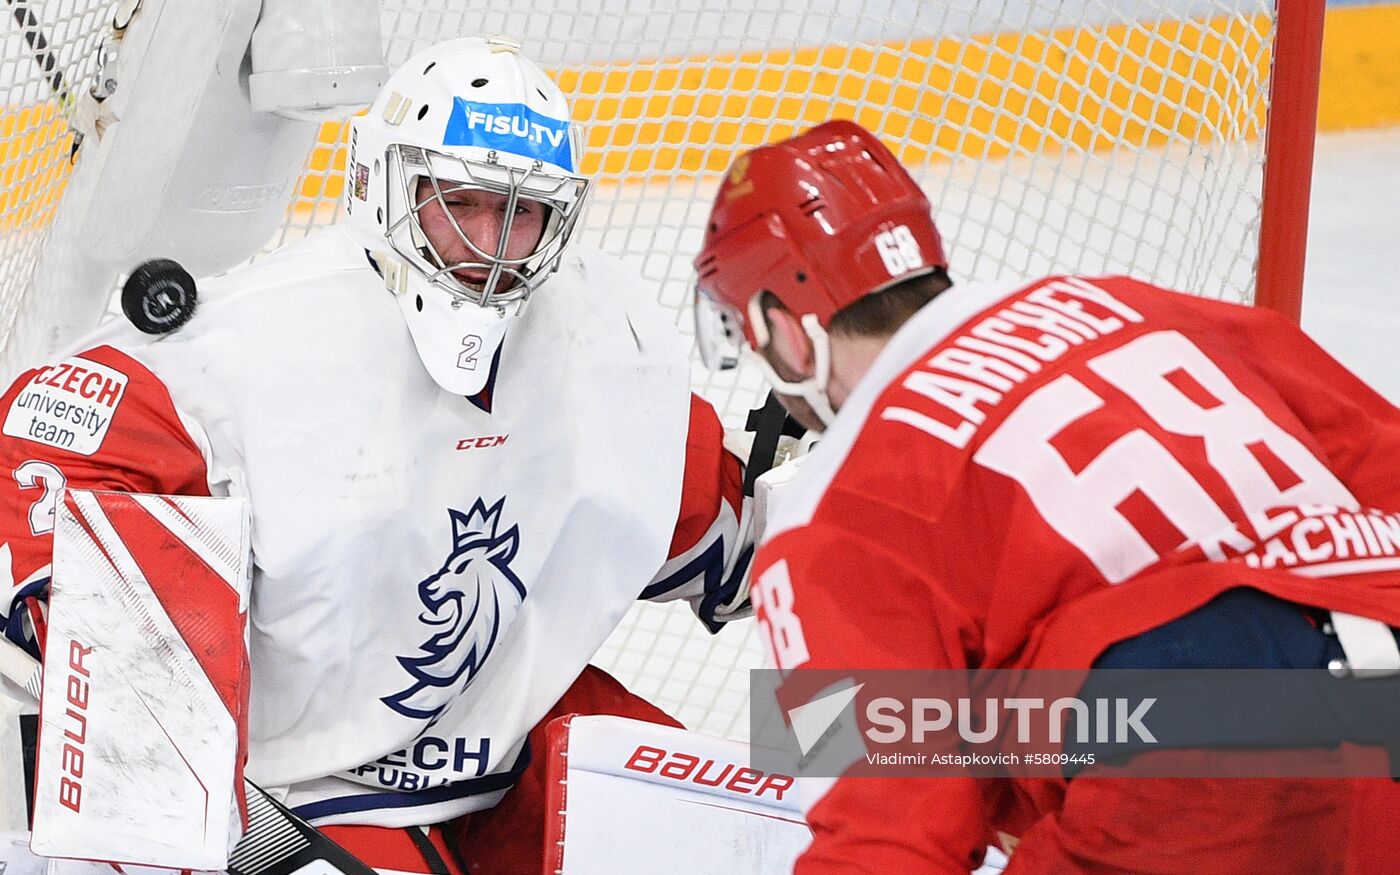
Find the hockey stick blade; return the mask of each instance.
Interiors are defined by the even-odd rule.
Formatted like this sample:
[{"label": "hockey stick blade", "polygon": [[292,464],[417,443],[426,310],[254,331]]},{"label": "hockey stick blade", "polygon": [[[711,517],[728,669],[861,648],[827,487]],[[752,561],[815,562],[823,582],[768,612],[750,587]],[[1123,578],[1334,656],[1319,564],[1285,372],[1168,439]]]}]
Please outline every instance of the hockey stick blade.
[{"label": "hockey stick blade", "polygon": [[64,105],[69,101],[69,89],[58,66],[58,60],[42,28],[40,21],[31,8],[30,0],[8,0],[12,16],[20,29],[21,34],[31,52],[31,57],[54,93]]},{"label": "hockey stick blade", "polygon": [[[25,42],[30,50],[30,55],[58,102],[60,110],[67,116],[72,112],[74,99],[69,83],[58,66],[58,57],[31,6],[31,0],[5,0]],[[74,161],[84,138],[83,133],[72,126],[70,117],[70,130],[74,137],[69,154],[70,162]]]},{"label": "hockey stick blade", "polygon": [[[228,869],[229,875],[291,875],[298,872],[307,875],[375,875],[375,870],[357,859],[251,782],[244,779],[248,808],[248,829],[231,852]],[[17,645],[0,636],[0,675],[20,686],[38,702],[42,676],[42,665]],[[31,799],[29,817],[33,816]]]},{"label": "hockey stick blade", "polygon": [[360,861],[252,783],[245,780],[248,803],[249,829],[231,853],[228,868],[229,875],[291,875],[296,872],[308,875],[325,875],[338,872],[344,875],[375,875],[375,869]]}]

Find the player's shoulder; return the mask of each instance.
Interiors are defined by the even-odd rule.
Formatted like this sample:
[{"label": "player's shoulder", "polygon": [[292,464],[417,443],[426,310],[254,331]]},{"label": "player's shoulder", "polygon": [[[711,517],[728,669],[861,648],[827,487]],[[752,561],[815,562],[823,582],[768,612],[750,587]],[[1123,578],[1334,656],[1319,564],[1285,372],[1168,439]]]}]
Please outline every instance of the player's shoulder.
[{"label": "player's shoulder", "polygon": [[592,247],[579,244],[572,247],[562,262],[560,271],[549,282],[577,286],[582,299],[595,302],[609,301],[621,304],[629,311],[640,309],[648,310],[659,308],[656,283],[648,281],[633,264],[617,256]]},{"label": "player's shoulder", "polygon": [[341,292],[346,288],[346,280],[361,281],[375,277],[374,267],[364,250],[339,225],[317,230],[299,240],[283,245],[265,257],[218,276],[199,281],[201,304],[220,306],[247,304],[269,296],[282,298]]},{"label": "player's shoulder", "polygon": [[597,319],[625,321],[627,331],[642,352],[669,355],[683,351],[682,342],[675,328],[673,314],[661,306],[659,299],[659,284],[645,278],[633,264],[614,255],[586,245],[574,245],[563,260],[559,271],[540,291],[551,300],[550,306],[578,307],[572,315],[575,323],[581,325],[588,319]]},{"label": "player's shoulder", "polygon": [[1228,343],[1235,328],[1277,318],[1251,308],[1176,292],[1131,277],[1054,275],[1030,281],[957,284],[938,295],[895,333],[866,372],[770,518],[770,533],[811,525],[819,513],[836,519],[849,518],[853,509],[913,501],[932,511],[965,467],[984,422],[993,422],[993,412],[1005,413],[1023,396],[1073,359],[1154,329],[1171,329],[1206,342]]},{"label": "player's shoulder", "polygon": [[851,440],[865,440],[871,432],[890,433],[893,441],[932,438],[939,446],[959,451],[969,448],[982,427],[1014,407],[1019,399],[1080,361],[1153,331],[1171,330],[1212,342],[1218,338],[1227,344],[1232,325],[1258,319],[1252,308],[1172,291],[1131,277],[1054,275],[1027,282],[958,285],[940,294],[896,332],[846,404],[862,424]]},{"label": "player's shoulder", "polygon": [[155,354],[158,347],[197,345],[207,335],[231,329],[234,333],[267,334],[285,326],[294,331],[313,327],[320,322],[315,316],[339,311],[334,302],[355,308],[356,302],[373,303],[375,296],[363,294],[368,284],[383,288],[365,252],[335,225],[278,248],[265,257],[214,277],[196,279],[198,302],[192,320],[170,334],[143,334],[123,318],[111,318],[60,352],[55,360],[100,346],[111,347],[141,360]]},{"label": "player's shoulder", "polygon": [[785,489],[770,516],[769,531],[774,537],[787,530],[810,526],[820,508],[834,490],[858,501],[863,495],[876,502],[886,500],[882,493],[905,491],[911,486],[909,478],[890,476],[893,470],[907,471],[913,459],[914,435],[894,427],[880,412],[900,390],[903,376],[964,323],[1017,293],[1024,283],[960,283],[943,292],[907,321],[890,339],[850,394],[838,415],[805,460],[802,471]]},{"label": "player's shoulder", "polygon": [[[1225,287],[1199,287],[1186,290],[1173,289],[1128,276],[1112,275],[1088,277],[1052,277],[1051,290],[1068,289],[1084,296],[1082,303],[1100,316],[1121,317],[1134,330],[1119,332],[1118,340],[1126,342],[1139,333],[1170,332],[1182,336],[1194,346],[1225,361],[1238,360],[1245,365],[1261,349],[1266,350],[1279,343],[1291,343],[1304,335],[1296,321],[1269,307],[1248,305],[1243,299],[1244,291]],[[1088,343],[1081,350],[1091,356],[1098,344]],[[1097,323],[1087,319],[1092,332]]]},{"label": "player's shoulder", "polygon": [[350,243],[338,229],[327,229],[277,251],[259,261],[211,279],[198,280],[199,299],[193,318],[177,330],[163,335],[142,334],[122,318],[113,318],[73,346],[66,354],[85,355],[84,350],[102,347],[118,351],[154,376],[184,412],[202,419],[227,399],[277,385],[304,372],[311,354],[322,373],[334,374],[366,355],[385,361],[412,353],[406,330],[395,332],[394,326],[403,327],[396,305],[362,250]]},{"label": "player's shoulder", "polygon": [[583,243],[577,242],[571,245],[561,264],[561,272],[566,275],[571,273],[583,282],[590,282],[622,279],[630,283],[640,284],[642,280],[640,273],[634,266],[620,257]]},{"label": "player's shoulder", "polygon": [[112,346],[104,344],[57,357],[20,375],[0,398],[3,434],[20,442],[6,447],[5,454],[35,455],[37,445],[58,451],[56,459],[94,456],[116,444],[118,452],[139,455],[138,445],[144,443],[164,465],[180,454],[203,460],[189,425],[175,407],[165,383],[138,359]]}]

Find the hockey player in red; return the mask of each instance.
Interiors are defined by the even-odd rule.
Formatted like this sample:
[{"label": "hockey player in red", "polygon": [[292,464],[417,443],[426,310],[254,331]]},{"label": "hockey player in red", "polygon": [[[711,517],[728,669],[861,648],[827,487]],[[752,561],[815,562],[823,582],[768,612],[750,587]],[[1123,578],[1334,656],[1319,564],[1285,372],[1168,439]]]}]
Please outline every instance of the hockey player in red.
[{"label": "hockey player in red", "polygon": [[[202,283],[199,312],[175,333],[155,338],[115,322],[100,329],[73,353],[22,375],[4,396],[0,450],[1,629],[14,641],[37,651],[50,569],[55,500],[65,486],[146,493],[245,497],[252,508],[253,554],[248,775],[374,867],[424,872],[465,861],[473,874],[538,872],[542,862],[544,786],[537,723],[570,710],[668,720],[587,662],[636,599],[687,599],[711,629],[744,613],[748,548],[739,459],[726,452],[715,411],[690,393],[686,350],[636,272],[574,240],[589,183],[578,169],[580,138],[560,89],[509,42],[465,38],[422,51],[391,77],[370,111],[353,122],[344,221],[229,275]],[[466,836],[449,848],[434,828],[428,851],[417,828],[446,823]]]},{"label": "hockey player in red", "polygon": [[[749,347],[794,415],[823,435],[797,475],[774,499],[754,568],[753,601],[777,668],[1322,668],[1400,669],[1393,629],[1400,621],[1399,412],[1275,313],[1166,291],[1126,277],[1053,276],[1031,281],[954,285],[925,194],[876,137],[842,120],[740,156],[719,190],[698,258],[697,323],[708,359],[733,361],[739,344]],[[809,782],[806,805],[815,840],[795,868],[799,874],[968,872],[988,841],[1015,848],[1008,873],[1282,873],[1370,871],[1396,857],[1400,804],[1392,780],[1175,778],[1112,780],[1090,770],[1073,779],[855,778]]]}]

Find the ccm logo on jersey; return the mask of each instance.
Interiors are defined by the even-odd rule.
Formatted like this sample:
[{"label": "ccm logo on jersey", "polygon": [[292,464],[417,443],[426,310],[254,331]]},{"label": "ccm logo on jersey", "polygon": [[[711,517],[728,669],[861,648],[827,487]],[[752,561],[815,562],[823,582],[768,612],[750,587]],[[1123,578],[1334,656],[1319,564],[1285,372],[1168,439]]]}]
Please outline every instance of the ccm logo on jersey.
[{"label": "ccm logo on jersey", "polygon": [[458,441],[455,448],[460,451],[489,448],[496,447],[504,444],[508,438],[508,434],[463,439]]},{"label": "ccm logo on jersey", "polygon": [[784,793],[794,785],[794,778],[778,773],[768,773],[730,763],[720,763],[711,758],[702,759],[694,755],[643,745],[639,745],[623,767],[631,771],[658,776],[683,783],[691,783],[710,788],[721,788],[738,794],[760,796],[770,790],[775,800],[781,800]]},{"label": "ccm logo on jersey", "polygon": [[128,383],[128,376],[114,369],[80,357],[38,371],[22,389],[7,413],[3,428],[3,434],[91,456],[100,448]]},{"label": "ccm logo on jersey", "polygon": [[82,779],[84,771],[84,747],[87,731],[87,710],[90,692],[89,673],[82,661],[92,652],[93,648],[85,647],[75,640],[70,640],[68,665],[69,673],[66,682],[66,699],[69,707],[64,711],[69,723],[64,729],[65,741],[61,750],[61,769],[60,786],[58,795],[60,804],[76,813],[80,813],[82,801]]}]

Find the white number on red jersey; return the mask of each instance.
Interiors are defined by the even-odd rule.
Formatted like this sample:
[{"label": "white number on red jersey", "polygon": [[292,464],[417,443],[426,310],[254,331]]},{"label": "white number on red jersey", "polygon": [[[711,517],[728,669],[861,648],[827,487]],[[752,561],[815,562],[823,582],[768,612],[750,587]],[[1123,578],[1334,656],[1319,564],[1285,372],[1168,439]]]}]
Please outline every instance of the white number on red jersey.
[{"label": "white number on red jersey", "polygon": [[[978,450],[974,461],[1019,482],[1043,518],[1058,533],[1085,554],[1110,584],[1124,580],[1161,558],[1157,550],[1118,509],[1135,492],[1147,498],[1188,541],[1206,541],[1231,527],[1230,518],[1189,470],[1169,449],[1143,429],[1129,430],[1076,472],[1052,443],[1063,430],[1105,406],[1105,400],[1071,374],[1059,376],[1024,399]],[[1313,503],[1355,506],[1349,491],[1302,443],[1267,417],[1200,349],[1177,331],[1151,333],[1088,361],[1088,368],[1133,400],[1165,432],[1201,439],[1210,466],[1220,475],[1245,514],[1254,515],[1282,505]],[[1270,458],[1293,474],[1282,488],[1260,459]]]},{"label": "white number on red jersey", "polygon": [[54,530],[57,498],[66,483],[66,478],[60,469],[48,462],[29,460],[16,467],[14,471],[14,478],[22,490],[42,488],[42,491],[30,506],[28,513],[29,526],[34,536],[50,533]]},{"label": "white number on red jersey", "polygon": [[762,573],[752,587],[751,595],[761,634],[770,647],[777,669],[792,669],[806,662],[810,657],[800,620],[794,612],[794,598],[792,584],[786,561],[779,561]]}]

